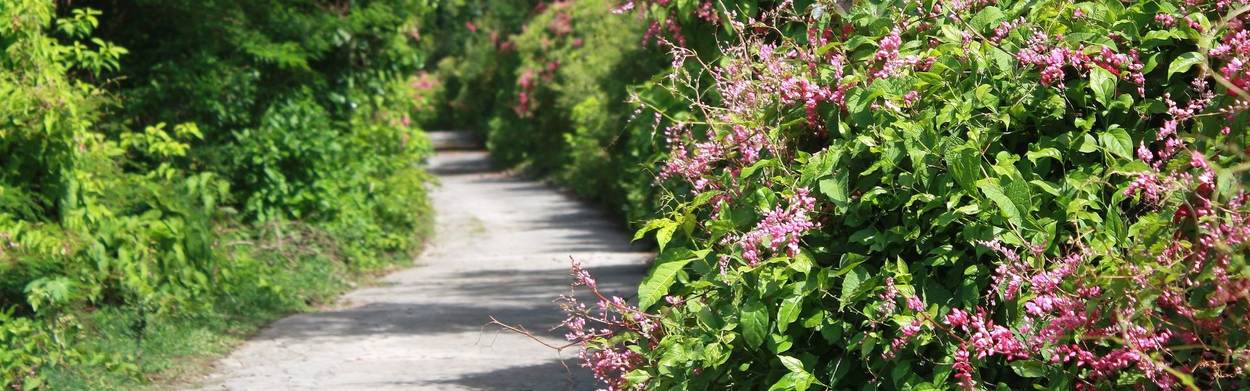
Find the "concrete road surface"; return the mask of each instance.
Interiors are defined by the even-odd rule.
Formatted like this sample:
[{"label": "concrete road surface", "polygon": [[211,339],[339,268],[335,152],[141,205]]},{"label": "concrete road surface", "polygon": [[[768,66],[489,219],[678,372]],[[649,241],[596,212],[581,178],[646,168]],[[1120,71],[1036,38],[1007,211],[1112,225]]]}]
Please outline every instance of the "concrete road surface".
[{"label": "concrete road surface", "polygon": [[[534,330],[548,343],[563,344],[562,331],[547,331],[564,319],[552,299],[567,291],[569,256],[582,260],[596,276],[605,292],[627,297],[632,296],[652,254],[629,244],[629,236],[617,221],[540,183],[490,169],[486,152],[465,149],[462,142],[440,151],[432,160],[430,169],[441,178],[441,185],[431,193],[437,214],[435,236],[413,268],[389,275],[377,286],[350,292],[335,309],[290,316],[271,325],[217,364],[213,373],[191,389],[212,390],[588,390],[597,387],[588,372],[578,366],[575,349],[557,353],[525,337],[487,326],[490,316]],[[461,137],[437,137],[433,139],[465,140]]]}]

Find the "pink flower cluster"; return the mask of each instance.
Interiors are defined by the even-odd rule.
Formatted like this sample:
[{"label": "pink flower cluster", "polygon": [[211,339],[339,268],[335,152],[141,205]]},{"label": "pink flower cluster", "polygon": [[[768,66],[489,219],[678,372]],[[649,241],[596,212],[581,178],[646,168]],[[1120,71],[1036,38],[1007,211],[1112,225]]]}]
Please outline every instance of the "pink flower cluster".
[{"label": "pink flower cluster", "polygon": [[999,26],[995,28],[993,34],[989,39],[993,42],[1000,42],[1008,36],[1011,31],[1024,24],[1025,20],[1021,17],[1014,20],[1001,22]]},{"label": "pink flower cluster", "polygon": [[535,73],[531,70],[526,70],[518,77],[517,84],[520,90],[517,95],[517,103],[513,108],[514,112],[520,117],[525,118],[530,114],[531,104],[530,94],[532,94],[536,86],[535,81]]},{"label": "pink flower cluster", "polygon": [[627,347],[626,342],[610,340],[624,332],[632,333],[646,340],[657,340],[660,326],[653,315],[643,312],[620,297],[606,297],[599,290],[596,282],[587,270],[575,259],[571,264],[572,290],[584,286],[597,301],[594,310],[580,302],[572,293],[562,296],[557,300],[567,317],[560,327],[567,330],[565,338],[580,347],[579,356],[583,367],[590,368],[596,379],[604,383],[608,391],[628,390],[630,386],[624,375],[646,363],[646,358]]},{"label": "pink flower cluster", "polygon": [[728,133],[723,137],[719,137],[710,129],[706,132],[705,141],[686,142],[692,138],[686,124],[675,124],[665,129],[666,141],[670,147],[669,155],[656,180],[680,178],[692,185],[692,192],[698,193],[716,187],[714,179],[717,170],[729,166],[731,173],[735,173],[743,167],[759,160],[768,145],[768,140],[762,131],[749,128],[743,125],[733,125]]},{"label": "pink flower cluster", "polygon": [[[1170,160],[1187,147],[1178,133],[1178,127],[1185,123],[1204,111],[1216,97],[1204,79],[1195,79],[1191,85],[1196,97],[1183,106],[1176,103],[1170,94],[1164,94],[1164,101],[1168,107],[1167,113],[1170,118],[1164,121],[1157,132],[1155,141],[1161,144],[1157,150],[1153,150],[1143,140],[1135,153],[1139,159],[1151,165],[1152,171],[1139,173],[1124,191],[1126,195],[1140,195],[1142,200],[1149,204],[1156,205],[1161,201],[1163,195],[1177,186],[1169,184],[1181,182],[1189,177],[1188,173],[1178,172],[1167,175],[1167,180],[1161,179],[1164,175],[1161,171]],[[1201,185],[1211,187],[1215,175],[1207,168],[1199,177]],[[1195,163],[1194,167],[1199,168],[1205,164]]]},{"label": "pink flower cluster", "polygon": [[896,27],[878,42],[878,49],[873,56],[876,64],[869,72],[869,76],[873,79],[886,79],[900,75],[904,71],[911,67],[927,68],[931,63],[915,55],[902,56],[899,51],[902,41],[901,36],[902,30]]},{"label": "pink flower cluster", "polygon": [[715,6],[711,0],[704,0],[700,7],[695,11],[695,15],[699,18],[710,24],[716,25],[720,23],[720,18]]},{"label": "pink flower cluster", "polygon": [[[906,308],[914,315],[920,316],[900,328],[898,335],[891,342],[890,347],[881,353],[884,359],[891,359],[908,343],[918,334],[922,331],[922,327],[929,323],[925,310],[925,304],[917,295],[906,296]],[[886,277],[883,290],[878,296],[879,301],[878,314],[884,317],[889,317],[895,313],[897,305],[896,301],[901,294],[895,285],[893,277]],[[878,324],[876,320],[870,320],[874,326]]]},{"label": "pink flower cluster", "polygon": [[763,260],[765,253],[761,253],[761,248],[774,253],[784,248],[787,255],[794,256],[798,252],[800,239],[804,233],[817,227],[817,223],[812,220],[810,215],[815,209],[815,198],[811,196],[807,188],[798,188],[793,196],[789,197],[785,208],[778,207],[765,213],[763,219],[750,231],[740,235],[729,235],[722,242],[726,244],[735,243],[742,249],[742,256],[749,264],[753,266]]},{"label": "pink flower cluster", "polygon": [[[1039,31],[1035,31],[1027,41],[1026,46],[1016,53],[1016,58],[1020,63],[1032,66],[1040,71],[1040,80],[1043,85],[1064,87],[1065,68],[1070,67],[1080,72],[1087,72],[1090,68],[1095,66],[1103,68],[1115,75],[1124,77],[1137,86],[1136,91],[1140,97],[1145,95],[1145,85],[1144,66],[1136,49],[1131,49],[1126,53],[1118,53],[1108,47],[1102,47],[1096,57],[1086,54],[1083,46],[1073,49],[1060,46],[1052,42],[1051,38]],[[1063,37],[1055,37],[1056,42]]]},{"label": "pink flower cluster", "polygon": [[[1201,285],[1193,275],[1210,272],[1215,275],[1212,293],[1208,296],[1211,306],[1222,306],[1234,302],[1250,303],[1250,279],[1222,274],[1228,254],[1217,255],[1213,264],[1204,262],[1208,257],[1205,251],[1216,248],[1243,248],[1250,233],[1250,212],[1226,212],[1230,218],[1226,224],[1198,229],[1208,233],[1188,252],[1177,246],[1166,252],[1173,257],[1184,257],[1198,262],[1190,277],[1168,283],[1155,280],[1151,270],[1180,264],[1166,256],[1160,259],[1160,265],[1130,265],[1123,271],[1133,279],[1133,283],[1113,297],[1105,296],[1101,286],[1089,283],[1088,276],[1081,272],[1086,266],[1087,251],[1083,247],[1059,259],[1046,259],[1040,247],[1031,249],[1032,256],[1045,261],[1042,267],[1025,260],[1016,252],[995,241],[980,243],[1005,259],[994,275],[995,290],[1002,300],[1023,299],[1024,315],[1014,331],[994,322],[987,309],[978,307],[974,313],[955,308],[946,315],[945,322],[961,342],[954,356],[955,378],[968,390],[975,386],[972,360],[997,356],[1009,361],[1030,358],[1046,358],[1054,364],[1068,364],[1087,371],[1081,378],[1086,382],[1111,379],[1126,370],[1135,369],[1162,389],[1172,389],[1179,381],[1167,368],[1172,343],[1197,344],[1221,340],[1227,331],[1223,326],[1200,318],[1185,296]],[[1160,295],[1157,310],[1144,310],[1136,304],[1139,297]],[[1241,210],[1250,197],[1243,193],[1227,206],[1227,210]],[[1190,165],[1203,170],[1210,166],[1199,156]],[[1080,388],[1089,388],[1094,383],[1081,383]]]},{"label": "pink flower cluster", "polygon": [[1078,51],[1053,45],[1049,37],[1039,31],[1035,31],[1027,42],[1027,46],[1017,52],[1016,57],[1019,62],[1036,67],[1040,72],[1041,83],[1046,86],[1054,85],[1064,88],[1065,66],[1071,66],[1078,69],[1083,69],[1089,57]]}]

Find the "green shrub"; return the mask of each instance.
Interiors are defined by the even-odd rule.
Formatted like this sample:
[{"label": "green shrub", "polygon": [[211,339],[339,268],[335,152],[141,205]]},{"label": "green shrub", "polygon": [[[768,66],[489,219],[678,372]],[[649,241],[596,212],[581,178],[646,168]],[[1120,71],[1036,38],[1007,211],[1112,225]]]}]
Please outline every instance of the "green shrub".
[{"label": "green shrub", "polygon": [[648,117],[636,120],[633,106],[629,106],[630,87],[647,81],[667,63],[661,53],[641,45],[647,24],[642,19],[614,17],[610,1],[585,0],[529,5],[483,3],[485,12],[469,6],[447,6],[442,14],[452,21],[442,24],[449,34],[472,26],[478,30],[467,34],[460,51],[449,51],[439,61],[436,73],[446,89],[437,123],[446,128],[465,127],[482,130],[493,158],[503,166],[521,165],[575,191],[580,196],[606,204],[630,220],[638,220],[654,207],[651,161],[657,157],[661,140],[656,139]]},{"label": "green shrub", "polygon": [[[606,299],[598,307],[608,314],[573,311],[569,335],[587,349],[583,359],[610,388],[703,389],[1074,389],[1217,389],[1246,387],[1250,270],[1247,266],[1246,119],[1246,6],[1232,3],[1087,1],[930,2],[858,2],[848,11],[831,1],[760,2],[732,2],[738,20],[721,8],[717,19],[732,31],[714,52],[701,49],[676,69],[666,88],[686,103],[640,101],[661,114],[670,149],[658,175],[680,197],[638,233],[653,233],[662,251],[640,288],[638,307]],[[628,2],[661,25],[687,24],[699,17],[700,1]],[[595,286],[578,270],[576,284]],[[688,43],[711,37],[690,34]]]},{"label": "green shrub", "polygon": [[261,321],[303,307],[346,286],[343,279],[405,260],[428,228],[429,207],[424,193],[431,178],[418,167],[431,148],[411,119],[418,114],[418,85],[411,80],[424,61],[416,33],[432,6],[417,0],[371,1],[345,8],[314,2],[260,2],[136,1],[92,9],[76,3],[57,7],[50,1],[22,0],[1,4],[0,55],[0,150],[5,163],[0,171],[0,325],[0,388],[124,388],[162,366],[135,361],[148,353],[168,361],[178,354],[169,341],[184,333],[229,335],[230,320],[196,324],[195,319],[230,319],[253,328],[257,321],[237,318],[253,310]]}]

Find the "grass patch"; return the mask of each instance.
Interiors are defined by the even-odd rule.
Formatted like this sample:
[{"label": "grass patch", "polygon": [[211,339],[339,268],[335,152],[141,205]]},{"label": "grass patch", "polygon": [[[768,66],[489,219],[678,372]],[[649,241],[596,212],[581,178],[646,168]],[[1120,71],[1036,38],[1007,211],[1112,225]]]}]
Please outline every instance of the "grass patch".
[{"label": "grass patch", "polygon": [[121,306],[82,310],[74,318],[73,334],[66,337],[78,342],[59,365],[45,367],[46,388],[54,390],[109,390],[168,389],[194,382],[211,371],[215,360],[226,354],[271,322],[289,314],[314,310],[333,303],[339,295],[388,271],[412,264],[413,252],[399,252],[370,260],[357,267],[347,260],[331,240],[300,240],[318,236],[312,232],[288,232],[284,240],[290,248],[275,248],[270,244],[249,243],[235,250],[236,273],[220,283],[240,288],[212,297],[207,308],[189,308],[166,314],[145,313],[137,306]]}]

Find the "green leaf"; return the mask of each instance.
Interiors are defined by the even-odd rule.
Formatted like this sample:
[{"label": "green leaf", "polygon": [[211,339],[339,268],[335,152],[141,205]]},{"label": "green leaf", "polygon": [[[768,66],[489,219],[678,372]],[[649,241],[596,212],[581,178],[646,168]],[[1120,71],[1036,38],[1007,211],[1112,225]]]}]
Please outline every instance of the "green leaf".
[{"label": "green leaf", "polygon": [[1146,33],[1142,39],[1143,45],[1154,46],[1163,44],[1177,37],[1175,35],[1171,30],[1153,30]]},{"label": "green leaf", "polygon": [[1036,360],[1020,360],[1011,362],[1010,365],[1014,372],[1021,377],[1030,378],[1039,378],[1045,376],[1045,365]]},{"label": "green leaf", "polygon": [[636,231],[634,236],[632,240],[636,241],[641,239],[649,232],[657,229],[663,226],[668,223],[671,223],[671,220],[667,219],[652,219],[647,222],[644,226]]},{"label": "green leaf", "polygon": [[989,198],[998,207],[1003,216],[1011,223],[1016,226],[1023,226],[1023,218],[1015,203],[1005,194],[1002,188],[997,182],[987,179],[979,182],[978,186],[988,199]]},{"label": "green leaf", "polygon": [[785,391],[795,389],[794,383],[795,381],[795,377],[793,373],[788,373],[783,376],[768,389],[768,391]]},{"label": "green leaf", "polygon": [[844,172],[836,174],[834,178],[820,180],[818,186],[819,191],[826,196],[839,208],[845,208],[849,205],[848,186],[848,175]]},{"label": "green leaf", "polygon": [[1105,132],[1102,132],[1099,136],[1100,141],[1104,149],[1112,154],[1122,158],[1129,159],[1133,159],[1133,148],[1132,139],[1124,128],[1115,127]]},{"label": "green leaf", "polygon": [[801,249],[793,258],[789,265],[790,268],[800,273],[806,274],[810,273],[814,263],[809,252],[805,249]]},{"label": "green leaf", "polygon": [[773,161],[769,159],[763,159],[749,166],[742,169],[739,174],[739,178],[744,180],[752,176],[755,172],[764,167],[772,165]]},{"label": "green leaf", "polygon": [[1008,181],[1004,189],[1005,194],[1012,202],[1020,212],[1023,218],[1029,218],[1029,213],[1032,209],[1032,194],[1028,183],[1022,180],[1017,179]]},{"label": "green leaf", "polygon": [[993,108],[998,106],[999,98],[995,95],[992,92],[991,86],[983,84],[974,89],[974,95],[981,104],[985,107]]},{"label": "green leaf", "polygon": [[976,28],[983,30],[990,29],[996,26],[1005,16],[1000,8],[993,6],[989,6],[980,11],[971,18],[969,23]]},{"label": "green leaf", "polygon": [[951,172],[956,182],[968,192],[975,191],[977,181],[982,174],[979,155],[978,151],[968,146],[961,146],[949,150],[946,154],[946,160],[948,168]]},{"label": "green leaf", "polygon": [[[776,388],[779,384],[783,385],[783,389],[790,387],[798,391],[806,390],[810,385],[816,381],[815,377],[805,369],[802,361],[794,357],[779,355],[778,358],[782,363],[784,367],[791,372],[782,377],[784,378],[772,387]],[[785,386],[787,382],[790,386]]]},{"label": "green leaf", "polygon": [[1062,155],[1058,149],[1047,147],[1049,148],[1044,148],[1034,151],[1030,151],[1026,153],[1027,158],[1034,163],[1044,158],[1051,158],[1062,163]]},{"label": "green leaf", "polygon": [[860,266],[856,266],[851,272],[845,275],[841,289],[841,300],[843,308],[847,303],[855,294],[862,283],[868,279],[868,275],[867,270]]},{"label": "green leaf", "polygon": [[781,355],[783,356],[778,356],[778,358],[786,368],[795,373],[807,373],[806,369],[804,369],[803,364],[799,359],[793,357],[787,356]]},{"label": "green leaf", "polygon": [[793,323],[799,318],[802,308],[803,295],[796,294],[784,299],[778,310],[777,321],[777,328],[778,332],[785,332],[789,324]]},{"label": "green leaf", "polygon": [[672,220],[665,220],[668,222],[659,228],[656,233],[656,238],[659,249],[663,251],[668,243],[671,241],[672,237],[676,230],[681,225],[677,222]]},{"label": "green leaf", "polygon": [[1188,52],[1178,56],[1169,64],[1167,77],[1170,79],[1174,74],[1187,72],[1191,67],[1204,61],[1203,56],[1197,52]]},{"label": "green leaf", "polygon": [[739,325],[745,341],[750,349],[756,349],[763,343],[767,334],[769,318],[767,309],[758,299],[750,298],[744,304],[741,309]]},{"label": "green leaf", "polygon": [[707,255],[707,250],[693,251],[683,248],[676,248],[665,252],[660,255],[640,285],[638,294],[639,300],[639,308],[645,310],[667,295],[678,274],[686,264]]},{"label": "green leaf", "polygon": [[624,379],[631,385],[642,385],[646,383],[651,378],[650,374],[643,370],[634,370],[624,375]]},{"label": "green leaf", "polygon": [[1097,100],[1105,106],[1109,104],[1115,92],[1117,77],[1109,71],[1101,67],[1095,66],[1090,70],[1090,87],[1093,91]]},{"label": "green leaf", "polygon": [[1082,143],[1079,147],[1078,151],[1082,153],[1090,153],[1096,151],[1098,147],[1097,140],[1093,136],[1089,134],[1085,134],[1082,140]]}]

